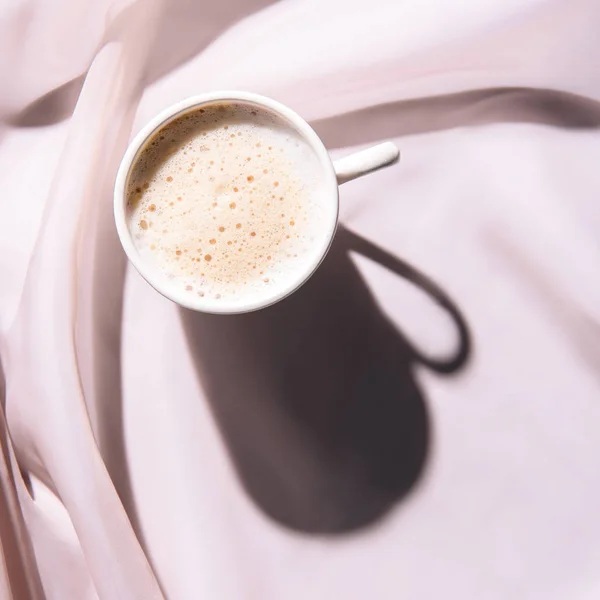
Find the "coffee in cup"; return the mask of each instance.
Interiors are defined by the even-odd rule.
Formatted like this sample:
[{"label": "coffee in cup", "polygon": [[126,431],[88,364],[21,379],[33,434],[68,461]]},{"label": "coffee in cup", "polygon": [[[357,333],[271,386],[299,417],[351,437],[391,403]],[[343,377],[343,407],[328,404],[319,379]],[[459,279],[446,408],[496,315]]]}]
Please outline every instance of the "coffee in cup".
[{"label": "coffee in cup", "polygon": [[201,298],[206,297],[233,308],[256,302],[265,303],[289,289],[322,252],[322,240],[330,235],[331,227],[323,167],[311,146],[290,122],[271,112],[243,102],[215,102],[181,114],[156,131],[141,149],[132,166],[127,186],[126,217],[133,241],[141,257],[163,280],[165,285]]},{"label": "coffee in cup", "polygon": [[161,294],[187,308],[209,313],[232,314],[258,310],[283,299],[303,284],[319,266],[332,242],[338,221],[339,185],[394,163],[400,158],[397,147],[389,141],[333,161],[315,131],[294,111],[272,99],[245,91],[216,91],[188,98],[162,111],[137,134],[124,155],[115,181],[114,208],[116,227],[125,252],[140,274]]}]

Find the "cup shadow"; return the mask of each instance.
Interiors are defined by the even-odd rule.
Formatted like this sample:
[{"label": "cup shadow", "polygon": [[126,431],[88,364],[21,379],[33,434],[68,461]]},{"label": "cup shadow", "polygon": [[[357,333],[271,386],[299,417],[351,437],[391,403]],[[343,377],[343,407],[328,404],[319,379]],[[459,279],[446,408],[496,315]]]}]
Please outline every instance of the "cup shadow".
[{"label": "cup shadow", "polygon": [[[302,288],[281,302],[265,310],[242,315],[208,315],[181,308],[181,317],[196,370],[238,475],[249,496],[264,513],[288,528],[310,534],[339,534],[365,527],[380,518],[414,487],[425,466],[431,435],[425,397],[414,376],[413,368],[421,363],[440,373],[450,374],[462,368],[470,355],[470,336],[465,320],[456,306],[440,288],[414,268],[345,228],[340,228],[324,263]],[[417,285],[448,311],[456,326],[459,339],[456,352],[446,359],[434,360],[420,355],[381,311],[348,253],[357,251]]]}]

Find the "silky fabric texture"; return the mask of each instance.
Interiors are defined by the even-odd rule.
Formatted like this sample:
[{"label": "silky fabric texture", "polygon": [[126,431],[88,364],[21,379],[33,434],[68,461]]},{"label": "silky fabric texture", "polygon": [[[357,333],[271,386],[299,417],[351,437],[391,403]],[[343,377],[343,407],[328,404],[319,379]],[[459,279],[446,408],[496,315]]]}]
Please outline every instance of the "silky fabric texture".
[{"label": "silky fabric texture", "polygon": [[[600,4],[595,0],[318,0],[132,1],[12,0],[0,6],[0,450],[0,599],[5,600],[375,599],[380,600],[445,598],[587,600],[600,597],[600,474],[597,464],[600,447],[600,86]],[[341,187],[341,227],[330,256],[314,278],[291,298],[252,317],[225,320],[187,313],[157,294],[126,262],[112,219],[112,188],[120,159],[131,137],[158,111],[187,96],[218,89],[244,89],[269,95],[295,109],[313,125],[335,157],[386,138],[401,148],[402,164]],[[463,358],[443,364],[459,344]]]}]

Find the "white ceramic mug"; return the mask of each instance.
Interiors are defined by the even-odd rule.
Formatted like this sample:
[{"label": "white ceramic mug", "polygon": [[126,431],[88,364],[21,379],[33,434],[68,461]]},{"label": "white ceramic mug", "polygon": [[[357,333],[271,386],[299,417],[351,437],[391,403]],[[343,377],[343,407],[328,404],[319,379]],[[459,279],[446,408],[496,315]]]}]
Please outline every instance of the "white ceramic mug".
[{"label": "white ceramic mug", "polygon": [[[114,213],[118,234],[128,258],[142,276],[161,294],[184,307],[202,312],[228,314],[242,313],[260,309],[279,301],[299,288],[315,271],[327,253],[335,234],[338,218],[339,198],[338,185],[397,162],[399,157],[399,150],[393,143],[387,142],[353,154],[333,162],[318,135],[300,116],[284,105],[269,98],[249,92],[221,91],[195,96],[184,100],[164,110],[149,122],[135,137],[128,148],[119,167],[114,190]],[[171,121],[204,105],[218,102],[241,102],[276,115],[288,122],[302,135],[320,161],[330,203],[325,217],[328,221],[327,234],[324,238],[315,242],[320,245],[315,260],[307,264],[305,268],[290,285],[275,296],[258,300],[254,299],[241,306],[228,306],[213,299],[188,294],[168,285],[164,278],[141,257],[134,244],[126,216],[126,189],[132,166],[148,140],[158,130]]]}]

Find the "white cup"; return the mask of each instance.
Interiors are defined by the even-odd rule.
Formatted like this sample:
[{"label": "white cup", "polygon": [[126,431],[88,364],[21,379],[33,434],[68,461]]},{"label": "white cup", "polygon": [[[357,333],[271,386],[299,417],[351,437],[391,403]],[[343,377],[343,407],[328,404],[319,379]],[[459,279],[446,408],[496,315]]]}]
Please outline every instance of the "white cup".
[{"label": "white cup", "polygon": [[[334,238],[338,220],[339,198],[338,185],[397,162],[399,157],[399,150],[393,143],[387,142],[353,154],[333,162],[318,135],[299,115],[284,105],[269,98],[249,92],[229,91],[218,91],[195,96],[181,101],[164,110],[151,120],[134,138],[123,157],[117,174],[114,192],[114,215],[119,238],[130,261],[147,282],[165,297],[187,308],[203,312],[226,314],[244,313],[260,309],[275,303],[297,290],[316,270],[324,258]],[[276,115],[285,120],[302,135],[320,161],[325,185],[328,190],[329,210],[325,211],[325,217],[328,221],[325,236],[315,242],[319,247],[314,260],[306,264],[304,270],[284,289],[274,296],[258,300],[254,298],[242,305],[229,306],[214,299],[192,295],[171,285],[150,265],[140,255],[133,241],[126,217],[127,185],[132,167],[149,138],[159,129],[171,121],[204,105],[217,102],[241,102]]]}]

